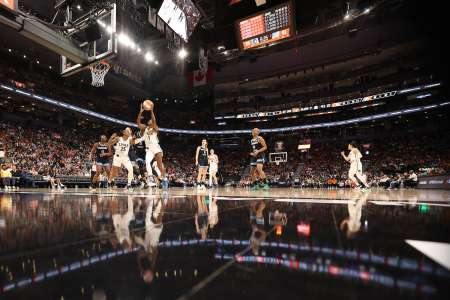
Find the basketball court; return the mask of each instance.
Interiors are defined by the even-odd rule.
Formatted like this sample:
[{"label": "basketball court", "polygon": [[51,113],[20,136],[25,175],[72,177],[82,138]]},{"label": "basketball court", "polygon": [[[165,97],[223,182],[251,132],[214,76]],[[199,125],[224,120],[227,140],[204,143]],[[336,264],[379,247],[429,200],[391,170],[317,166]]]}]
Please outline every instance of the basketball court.
[{"label": "basketball court", "polygon": [[[408,177],[407,163],[391,157],[378,171],[398,162],[396,177],[388,189],[368,186],[361,159],[376,166],[385,142],[368,142],[359,149],[348,139],[367,135],[355,127],[387,121],[379,127],[389,133],[402,128],[399,119],[421,113],[446,112],[450,104],[441,93],[446,82],[435,71],[410,62],[409,48],[423,56],[426,39],[410,40],[397,32],[384,36],[387,27],[376,27],[385,20],[372,12],[396,14],[397,2],[384,9],[385,1],[349,1],[336,6],[344,16],[327,9],[310,16],[312,27],[296,28],[296,1],[281,1],[264,7],[269,1],[221,1],[228,13],[217,12],[212,0],[119,1],[58,0],[50,4],[54,15],[43,19],[20,9],[18,0],[0,0],[0,24],[8,42],[20,37],[20,45],[8,51],[30,65],[20,82],[6,76],[0,85],[6,99],[1,105],[9,106],[18,97],[20,109],[11,108],[9,113],[33,114],[40,104],[55,127],[71,124],[68,140],[61,140],[60,132],[51,133],[52,149],[37,149],[12,160],[29,166],[13,176],[8,155],[14,156],[11,145],[0,145],[5,190],[0,189],[0,299],[334,299],[450,299],[450,180],[444,169],[446,156],[432,153],[409,164],[432,178],[424,181],[430,189],[410,188],[421,184],[418,175]],[[34,85],[31,71],[43,68],[37,52],[47,52],[58,61],[56,75],[71,93],[67,94],[46,87],[47,76]],[[197,173],[211,167],[210,151],[213,146],[219,158],[214,167],[230,177],[219,181],[220,188],[206,188],[207,180],[195,179]],[[133,157],[149,163],[133,169],[128,151],[137,144],[133,132],[139,127],[143,157]],[[342,144],[345,148],[316,155],[316,137],[322,144]],[[93,136],[105,135],[104,153],[96,153],[87,132]],[[212,147],[202,146],[204,165],[198,163],[194,143],[204,138]],[[93,149],[75,167],[71,165],[81,147]],[[301,188],[302,184],[324,186],[327,178],[342,188]],[[306,178],[308,162],[321,172],[314,178]],[[395,146],[403,157],[421,149]],[[7,126],[24,135],[35,133],[16,124]],[[355,167],[353,173],[336,166],[345,160]],[[65,184],[71,188],[22,188],[36,184],[61,187]],[[423,132],[406,129],[401,134],[411,134],[411,142]],[[66,154],[61,145],[72,144],[71,157],[58,157]],[[252,4],[255,8],[241,15],[238,6]],[[109,164],[117,168],[117,180],[105,170]],[[429,130],[425,118],[410,122]],[[213,67],[222,79],[209,83]],[[154,157],[159,173],[153,180],[151,165]],[[334,153],[336,164],[325,166],[329,153]],[[50,168],[39,170],[38,153]],[[101,185],[125,185],[129,188],[94,188]],[[178,87],[189,76],[191,90]],[[67,175],[53,167],[73,167]],[[331,41],[329,46],[317,46],[325,37]],[[150,182],[163,182],[160,189],[148,186]],[[229,29],[235,33],[236,41],[228,41]],[[5,69],[16,77],[14,67],[5,64]],[[126,138],[115,136],[126,127]],[[405,61],[405,70],[392,63]],[[185,121],[180,113],[193,112]],[[200,33],[188,42],[196,27]],[[56,69],[48,62],[44,71]],[[41,138],[47,137],[44,129],[39,129]],[[318,131],[335,130],[328,136]],[[145,18],[138,18],[138,12],[145,12]],[[31,47],[32,58],[24,54]],[[302,49],[304,40],[311,48]],[[223,40],[212,38],[218,32]],[[159,147],[159,133],[164,147]]]}]

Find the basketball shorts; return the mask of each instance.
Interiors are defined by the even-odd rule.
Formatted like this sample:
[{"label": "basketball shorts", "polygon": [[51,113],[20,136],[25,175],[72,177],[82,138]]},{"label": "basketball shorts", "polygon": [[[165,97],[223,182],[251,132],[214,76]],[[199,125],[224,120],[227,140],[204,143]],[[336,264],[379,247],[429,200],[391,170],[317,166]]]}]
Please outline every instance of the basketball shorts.
[{"label": "basketball shorts", "polygon": [[159,144],[151,144],[147,147],[146,148],[147,153],[149,151],[153,153],[154,155],[158,153],[162,153],[163,151]]},{"label": "basketball shorts", "polygon": [[259,157],[251,157],[250,164],[251,166],[255,166],[259,164],[265,164],[265,157],[263,156]]},{"label": "basketball shorts", "polygon": [[350,168],[348,174],[349,178],[353,177],[354,176],[357,174],[362,174],[362,166],[361,162],[352,162],[350,166]]},{"label": "basketball shorts", "polygon": [[136,154],[136,163],[139,165],[145,165],[145,158],[146,154],[145,151],[137,151]]},{"label": "basketball shorts", "polygon": [[135,162],[136,160],[136,154],[134,150],[135,149],[133,149],[129,151],[128,156],[131,162]]},{"label": "basketball shorts", "polygon": [[209,167],[210,172],[217,172],[218,168],[218,165],[215,163],[211,163]]},{"label": "basketball shorts", "polygon": [[115,155],[113,159],[113,166],[118,167],[125,166],[127,169],[128,167],[132,168],[132,164],[129,157],[127,156],[125,156]]},{"label": "basketball shorts", "polygon": [[96,160],[96,165],[101,166],[107,166],[109,165],[109,161],[107,157],[98,157]]},{"label": "basketball shorts", "polygon": [[200,158],[198,162],[200,168],[203,168],[208,167],[208,161],[209,160]]}]

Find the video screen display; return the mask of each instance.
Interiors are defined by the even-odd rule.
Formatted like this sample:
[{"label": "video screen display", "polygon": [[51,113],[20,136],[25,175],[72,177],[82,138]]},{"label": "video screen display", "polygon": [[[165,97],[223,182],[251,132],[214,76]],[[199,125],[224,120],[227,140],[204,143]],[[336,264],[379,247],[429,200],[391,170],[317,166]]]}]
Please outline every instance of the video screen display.
[{"label": "video screen display", "polygon": [[311,139],[303,139],[305,140],[300,140],[299,144],[298,145],[298,150],[307,150],[311,148]]},{"label": "video screen display", "polygon": [[158,12],[158,16],[178,35],[185,41],[187,42],[189,38],[193,32],[199,21],[201,17],[200,13],[191,0],[164,0]]},{"label": "video screen display", "polygon": [[17,0],[0,0],[0,5],[3,5],[7,7],[12,10],[16,10],[17,8]]},{"label": "video screen display", "polygon": [[245,50],[249,49],[258,48],[264,46],[290,38],[294,35],[294,12],[292,2],[287,2],[283,4],[259,13],[255,15],[237,21],[235,25],[239,42],[240,48]]}]

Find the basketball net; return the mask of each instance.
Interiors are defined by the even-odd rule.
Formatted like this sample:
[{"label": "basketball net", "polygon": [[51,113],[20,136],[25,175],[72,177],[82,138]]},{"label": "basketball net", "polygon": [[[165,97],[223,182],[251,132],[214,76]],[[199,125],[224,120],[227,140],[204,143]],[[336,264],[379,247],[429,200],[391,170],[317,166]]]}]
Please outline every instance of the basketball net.
[{"label": "basketball net", "polygon": [[92,78],[92,86],[97,87],[104,86],[104,79],[110,68],[110,64],[105,61],[102,61],[90,67]]}]

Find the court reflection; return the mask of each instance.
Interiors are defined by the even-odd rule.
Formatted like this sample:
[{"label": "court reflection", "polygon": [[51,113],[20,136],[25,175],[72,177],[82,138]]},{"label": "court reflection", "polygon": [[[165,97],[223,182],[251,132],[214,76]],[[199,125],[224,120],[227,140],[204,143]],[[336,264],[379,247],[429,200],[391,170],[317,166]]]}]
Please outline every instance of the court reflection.
[{"label": "court reflection", "polygon": [[137,255],[137,260],[139,271],[144,281],[149,284],[153,282],[155,275],[156,261],[158,254],[158,248],[160,237],[164,227],[163,225],[164,209],[164,200],[160,198],[158,199],[151,199],[146,205],[146,206],[143,222],[135,222],[139,225],[142,225],[146,229],[142,231],[138,230],[135,233],[134,240],[139,248]]},{"label": "court reflection", "polygon": [[250,217],[251,233],[250,240],[251,250],[254,255],[258,255],[260,250],[261,244],[266,240],[267,236],[267,230],[268,224],[266,223],[266,219],[264,214],[266,206],[265,202],[263,200],[259,201],[252,201],[250,205]]},{"label": "court reflection", "polygon": [[195,213],[194,220],[196,231],[196,233],[200,236],[201,240],[206,240],[208,235],[208,231],[213,228],[218,224],[219,220],[219,215],[218,211],[217,198],[213,198],[209,195],[204,195],[200,194],[195,197],[196,199],[196,204],[197,212]]},{"label": "court reflection", "polygon": [[[294,199],[251,197],[234,200],[220,196],[220,193],[207,191],[192,195],[163,193],[149,194],[93,193],[0,193],[0,298],[4,294],[10,299],[90,299],[94,295],[115,299],[126,296],[130,299],[143,299],[150,296],[156,299],[177,299],[230,262],[235,266],[222,272],[220,278],[208,283],[198,295],[199,299],[214,297],[220,299],[242,298],[243,294],[253,294],[275,299],[280,297],[295,298],[301,288],[307,298],[314,299],[312,291],[320,287],[328,297],[341,291],[343,284],[347,290],[364,287],[360,294],[369,296],[374,293],[381,296],[402,298],[416,298],[445,295],[446,287],[450,282],[450,273],[404,243],[405,238],[425,239],[449,242],[449,207],[430,207],[382,205],[372,202],[373,193],[362,191],[334,191],[327,194],[333,199]],[[224,287],[229,291],[222,295]]]},{"label": "court reflection", "polygon": [[366,203],[368,195],[369,195],[367,191],[360,191],[354,193],[351,198],[348,202],[347,206],[348,210],[348,217],[343,220],[340,224],[340,229],[345,233],[347,238],[352,238],[361,230],[361,226],[362,208]]}]

